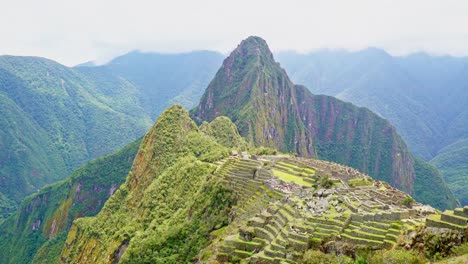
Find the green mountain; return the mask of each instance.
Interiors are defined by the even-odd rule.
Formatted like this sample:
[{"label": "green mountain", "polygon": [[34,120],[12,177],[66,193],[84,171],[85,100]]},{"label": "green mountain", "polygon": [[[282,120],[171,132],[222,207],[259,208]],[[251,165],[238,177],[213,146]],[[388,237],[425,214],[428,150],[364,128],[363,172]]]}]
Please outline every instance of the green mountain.
[{"label": "green mountain", "polygon": [[[151,121],[140,110],[130,114],[120,111],[117,106],[122,102],[116,97],[111,103],[98,87],[94,85],[87,77],[72,69],[46,59],[30,57],[1,56],[0,61],[0,83],[1,117],[0,140],[2,147],[0,151],[0,161],[2,165],[0,171],[0,192],[14,204],[18,204],[24,196],[37,190],[45,184],[62,179],[71,171],[91,159],[107,154],[143,134]],[[128,82],[117,81],[114,89],[125,93],[134,88]],[[11,211],[2,207],[1,211],[7,214]]]},{"label": "green mountain", "polygon": [[25,196],[34,192],[46,184],[58,181],[89,160],[111,153],[139,137],[150,127],[153,121],[165,107],[174,102],[179,102],[190,108],[195,105],[212,76],[221,62],[222,57],[219,53],[202,51],[183,54],[163,54],[134,52],[121,56],[102,66],[86,65],[70,68],[47,59],[32,57],[0,56],[0,222],[15,210]]},{"label": "green mountain", "polygon": [[[192,111],[192,115],[198,122],[211,120],[220,115],[224,115],[232,119],[239,129],[240,134],[256,145],[275,148],[283,152],[294,152],[303,157],[316,157],[348,165],[358,169],[377,179],[387,181],[394,186],[415,196],[418,200],[442,208],[453,207],[458,203],[437,171],[423,162],[415,160],[393,126],[387,121],[365,108],[360,108],[332,97],[312,94],[304,87],[293,84],[283,69],[275,61],[265,41],[257,37],[249,37],[240,44],[225,61],[208,87],[197,108]],[[435,183],[438,188],[433,188]]]},{"label": "green mountain", "polygon": [[[353,263],[360,251],[366,253],[366,257],[380,259],[383,251],[385,260],[399,259],[399,263],[425,263],[424,253],[431,260],[436,252],[438,258],[448,256],[453,249],[463,252],[459,245],[467,242],[468,207],[442,213],[416,202],[409,196],[384,182],[376,181],[352,168],[329,162],[286,155],[256,155],[250,158],[244,153],[242,158],[233,154],[228,157],[229,147],[218,144],[229,138],[242,144],[236,129],[227,117],[219,117],[199,128],[181,106],[175,105],[166,110],[143,139],[130,172],[125,182],[108,200],[100,212],[94,217],[80,218],[74,221],[59,256],[50,260],[65,263],[194,263],[282,263]],[[324,248],[342,256],[326,255],[316,250]],[[401,251],[412,247],[416,251]],[[386,263],[381,260],[369,263]]]},{"label": "green mountain", "polygon": [[[357,52],[331,51],[319,51],[307,54],[299,54],[290,52],[277,54],[278,59],[286,69],[294,82],[305,84],[313,93],[330,95],[369,109],[387,119],[395,126],[413,153],[428,161],[435,158],[445,147],[468,138],[468,59],[445,56],[432,56],[422,53],[413,54],[403,57],[395,57],[381,50],[373,48]],[[468,171],[459,171],[466,161],[463,155],[456,158],[452,152],[453,160],[464,161],[458,164],[452,162],[453,168],[459,172],[459,176],[466,175]],[[458,199],[465,201],[467,197],[454,190]],[[467,189],[468,185],[459,182],[461,189]],[[445,176],[448,183],[451,176]],[[441,170],[446,171],[448,167],[444,166]]]},{"label": "green mountain", "polygon": [[80,262],[87,260],[96,263],[102,262],[143,263],[174,263],[189,262],[209,241],[208,233],[227,224],[229,209],[233,201],[232,193],[212,175],[217,166],[212,163],[228,155],[229,149],[217,143],[215,138],[205,135],[190,118],[188,112],[177,105],[168,109],[162,114],[143,140],[131,170],[126,181],[108,201],[96,217],[79,219],[75,221],[69,233],[61,258],[64,262]]},{"label": "green mountain", "polygon": [[132,164],[141,140],[137,140],[116,152],[88,163],[76,171],[66,179],[43,188],[37,193],[25,198],[16,212],[0,225],[0,263],[50,263],[58,257],[72,223],[76,218],[96,215],[101,209],[105,202],[124,181]]},{"label": "green mountain", "polygon": [[435,158],[431,160],[431,163],[438,167],[444,175],[447,183],[452,191],[454,192],[455,196],[459,198],[462,205],[467,205],[468,203],[468,139],[464,139],[452,144],[442,149],[440,152]]}]

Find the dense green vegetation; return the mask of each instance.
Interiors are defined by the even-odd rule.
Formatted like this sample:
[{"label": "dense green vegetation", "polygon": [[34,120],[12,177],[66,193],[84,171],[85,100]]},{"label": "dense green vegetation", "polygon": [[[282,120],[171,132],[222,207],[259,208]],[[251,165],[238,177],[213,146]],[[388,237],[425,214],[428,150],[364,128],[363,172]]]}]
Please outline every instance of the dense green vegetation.
[{"label": "dense green vegetation", "polygon": [[[369,110],[339,100],[329,96],[311,94],[304,86],[294,85],[285,72],[274,59],[265,41],[258,37],[248,37],[226,59],[205,92],[198,107],[193,109],[191,113],[196,122],[210,121],[221,115],[231,118],[238,128],[241,135],[254,145],[270,147],[286,153],[293,152],[305,157],[315,157],[348,165],[366,173],[375,178],[386,181],[398,188],[418,197],[419,201],[437,206],[441,209],[451,207],[458,203],[436,170],[415,170],[415,161],[404,142],[390,123]],[[443,199],[436,200],[432,193],[442,191]]]},{"label": "dense green vegetation", "polygon": [[454,197],[452,193],[446,184],[443,177],[436,167],[430,164],[425,162],[421,159],[415,157],[415,170],[417,177],[415,183],[415,194],[414,196],[417,201],[423,201],[437,208],[452,208],[457,207],[459,203]]},{"label": "dense green vegetation", "polygon": [[[147,191],[148,196],[151,192],[153,201],[148,205],[147,210],[153,210],[157,211],[150,220],[148,228],[140,234],[133,237],[126,252],[121,259],[121,263],[191,263],[201,249],[209,245],[209,232],[220,228],[228,223],[227,215],[233,202],[233,198],[230,191],[215,178],[210,178],[210,166],[206,164],[200,164],[193,159],[181,159],[178,163],[161,176]],[[177,211],[172,211],[177,208]]]},{"label": "dense green vegetation", "polygon": [[[65,163],[45,131],[37,124],[29,119],[26,113],[11,99],[0,90],[0,110],[1,114],[0,123],[0,199],[0,210],[1,214],[0,218],[0,222],[14,210],[16,205],[26,194],[36,190],[37,186],[59,179],[66,173],[66,168]],[[13,78],[5,77],[4,73],[0,68],[0,87],[5,87],[5,85],[16,85]],[[45,144],[49,148],[44,148]]]},{"label": "dense green vegetation", "polygon": [[456,142],[442,149],[438,155],[433,159],[432,158],[431,163],[438,167],[443,174],[446,181],[456,197],[459,199],[462,205],[468,205],[468,139],[464,139]]},{"label": "dense green vegetation", "polygon": [[15,208],[15,203],[8,198],[2,193],[0,193],[0,216],[1,222],[3,222],[4,218],[8,217]]},{"label": "dense green vegetation", "polygon": [[[275,61],[263,39],[253,37],[246,40],[227,59],[206,91],[199,106],[192,114],[202,126],[197,126],[180,106],[173,106],[165,112],[144,138],[132,169],[128,175],[140,141],[136,141],[120,151],[87,164],[63,181],[47,186],[24,200],[16,212],[0,225],[0,263],[49,263],[57,261],[60,253],[65,260],[75,261],[86,255],[91,262],[116,261],[127,263],[175,263],[194,262],[200,250],[210,245],[209,233],[228,224],[231,210],[236,201],[232,192],[214,176],[215,164],[227,156],[231,148],[242,150],[258,146],[250,154],[275,154],[277,148],[285,152],[324,159],[349,165],[411,193],[417,200],[441,208],[455,207],[457,203],[438,170],[422,160],[413,157],[393,127],[385,120],[370,111],[328,96],[311,95],[305,87],[294,85]],[[9,216],[21,199],[46,184],[63,178],[66,174],[90,159],[110,152],[141,135],[167,104],[176,101],[190,107],[201,94],[201,88],[220,59],[216,53],[197,53],[178,56],[130,53],[104,66],[68,68],[48,60],[37,58],[0,57],[0,155],[0,221]],[[465,196],[466,143],[462,140],[440,151],[432,163],[443,169],[459,198]],[[463,137],[465,115],[454,110],[456,117],[450,126],[454,138]],[[306,263],[323,258],[330,262],[347,263],[349,258],[310,252]],[[411,253],[402,251],[391,255],[375,255],[375,263],[394,257],[395,261],[418,259]],[[323,178],[319,186],[326,188],[332,187],[333,181]],[[281,171],[285,181],[302,181]],[[199,66],[207,56],[211,66],[200,70]]]},{"label": "dense green vegetation", "polygon": [[62,258],[72,262],[77,261],[84,256],[90,261],[101,262],[105,259],[125,263],[178,263],[191,262],[198,252],[209,244],[209,232],[226,225],[231,206],[235,202],[231,192],[212,175],[216,166],[210,163],[227,157],[229,150],[218,143],[212,138],[202,134],[183,108],[176,105],[165,111],[144,138],[132,168],[126,181],[108,201],[96,217],[79,219],[75,221],[66,241],[67,246],[63,248]]},{"label": "dense green vegetation", "polygon": [[[263,186],[263,181],[251,177],[252,171],[262,170],[260,161],[228,158],[229,148],[218,143],[229,137],[239,143],[237,129],[223,129],[232,126],[230,120],[224,117],[211,124],[203,123],[203,130],[197,126],[181,106],[175,105],[164,112],[144,138],[125,182],[106,203],[97,216],[80,218],[74,221],[66,239],[60,236],[47,242],[36,254],[35,261],[44,263],[58,259],[45,254],[45,250],[55,254],[63,244],[60,259],[65,262],[162,263],[186,263],[211,259],[219,254],[215,247],[220,246],[218,238],[236,231],[241,221],[251,221],[243,215],[252,210],[260,212],[265,217],[273,217],[267,212],[279,212],[283,219],[309,230],[304,223],[296,223],[295,218],[310,219],[298,211],[295,202],[288,203],[279,192],[273,193]],[[304,263],[354,263],[424,263],[425,258],[408,250],[374,252],[364,255],[337,256],[313,250],[300,256]],[[297,177],[312,177],[317,170],[304,167],[293,160],[286,162],[278,162],[276,169],[290,171]],[[387,223],[374,223],[372,231],[397,232],[403,224],[398,221],[391,225]],[[393,190],[387,190],[384,186],[382,196],[387,191],[393,195],[391,202],[397,197],[399,204],[403,203],[408,196]],[[332,188],[335,180],[328,177],[321,177],[317,188]],[[424,236],[427,252],[440,246],[438,240]],[[290,238],[304,238],[293,234],[289,224],[283,224],[289,240],[304,245],[308,244]],[[333,219],[320,217],[327,227],[332,223],[341,225],[346,218]],[[447,245],[447,252],[460,242],[448,234],[442,241],[451,240]],[[349,228],[364,228],[357,219],[352,225],[348,222]],[[379,207],[382,211],[377,215],[387,214],[388,208]],[[284,201],[282,208],[278,211],[279,200]],[[294,201],[300,197],[299,193],[291,196]],[[245,184],[249,181],[242,189],[234,183]],[[245,245],[241,240],[229,240]],[[253,242],[249,245],[255,247],[260,244]],[[264,208],[270,201],[272,208]],[[244,180],[240,180],[241,175],[247,175]],[[217,129],[220,133],[209,134]],[[266,177],[260,173],[256,177]],[[302,207],[306,204],[297,201]],[[233,257],[233,261],[242,259]],[[304,214],[311,214],[305,209]],[[458,237],[460,233],[452,233]],[[382,240],[387,236],[380,236]]]},{"label": "dense green vegetation", "polygon": [[[116,91],[113,101],[101,100],[104,96],[101,87],[90,82],[88,78],[75,70],[46,59],[31,57],[0,56],[0,125],[0,179],[0,192],[17,205],[25,195],[30,194],[46,184],[62,179],[69,173],[89,160],[109,153],[142,135],[150,125],[150,119],[141,110],[130,113],[119,111],[118,107],[123,101],[117,96],[135,88],[123,81],[117,81],[113,86]],[[12,213],[2,206],[1,212]]]},{"label": "dense green vegetation", "polygon": [[228,118],[224,116],[216,117],[211,123],[203,122],[199,130],[207,135],[212,137],[220,144],[227,147],[232,148],[244,149],[247,148],[247,144],[245,141],[240,135],[235,124]]},{"label": "dense green vegetation", "polygon": [[73,220],[80,217],[96,215],[100,210],[108,198],[124,181],[132,164],[141,140],[137,140],[116,152],[88,163],[76,171],[67,179],[43,188],[37,193],[25,198],[19,209],[0,226],[0,263],[30,263],[34,257],[35,263],[51,263],[58,258]]}]

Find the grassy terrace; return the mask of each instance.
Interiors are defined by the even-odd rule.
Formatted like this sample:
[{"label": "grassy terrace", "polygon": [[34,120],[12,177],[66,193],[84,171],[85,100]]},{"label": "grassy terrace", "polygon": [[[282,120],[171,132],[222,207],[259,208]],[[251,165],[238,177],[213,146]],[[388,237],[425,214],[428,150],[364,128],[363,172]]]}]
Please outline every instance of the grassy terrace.
[{"label": "grassy terrace", "polygon": [[282,169],[287,170],[293,173],[301,173],[305,174],[310,177],[314,176],[316,171],[311,168],[305,167],[300,167],[294,164],[281,161],[282,162],[279,162],[275,165]]},{"label": "grassy terrace", "polygon": [[363,178],[354,178],[349,180],[348,179],[348,184],[352,187],[362,187],[369,186],[369,187],[373,185],[373,182],[370,180]]},{"label": "grassy terrace", "polygon": [[309,182],[304,181],[303,177],[301,177],[282,171],[274,169],[272,169],[273,174],[280,179],[286,182],[292,182],[301,185],[305,186],[310,187],[313,185]]}]

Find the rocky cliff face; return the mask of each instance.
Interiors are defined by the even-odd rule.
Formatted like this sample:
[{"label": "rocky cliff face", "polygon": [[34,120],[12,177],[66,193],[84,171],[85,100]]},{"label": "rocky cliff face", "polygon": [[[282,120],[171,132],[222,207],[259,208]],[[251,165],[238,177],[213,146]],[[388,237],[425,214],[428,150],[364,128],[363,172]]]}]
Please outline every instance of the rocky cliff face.
[{"label": "rocky cliff face", "polygon": [[[291,82],[286,73],[274,59],[265,41],[258,37],[249,37],[236,48],[225,61],[206,90],[197,108],[191,111],[193,118],[199,122],[212,120],[216,117],[222,115],[228,116],[237,125],[242,136],[256,145],[276,148],[283,152],[294,152],[303,157],[316,157],[352,166],[378,179],[387,181],[396,187],[420,198],[429,196],[425,193],[433,190],[424,190],[420,193],[415,193],[416,176],[414,166],[414,160],[406,145],[391,124],[365,108],[360,108],[332,97],[311,94],[305,87],[296,85]],[[443,182],[441,189],[446,190],[443,207],[455,205],[456,201]],[[430,200],[422,201],[431,203]]]},{"label": "rocky cliff face", "polygon": [[273,56],[264,40],[256,37],[251,37],[240,44],[224,62],[205,92],[197,109],[192,113],[196,120],[211,120],[220,115],[225,115],[231,118],[243,136],[259,145],[270,147],[276,147],[285,152],[296,152],[304,156],[316,156],[312,141],[312,136],[306,128],[306,123],[301,118],[296,89],[285,73],[274,60]]}]

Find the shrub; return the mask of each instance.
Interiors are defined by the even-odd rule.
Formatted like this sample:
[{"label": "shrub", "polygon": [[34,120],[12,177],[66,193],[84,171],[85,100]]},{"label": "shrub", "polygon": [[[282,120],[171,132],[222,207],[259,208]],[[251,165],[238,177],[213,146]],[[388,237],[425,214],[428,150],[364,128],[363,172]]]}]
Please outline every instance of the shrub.
[{"label": "shrub", "polygon": [[264,147],[260,147],[258,148],[254,148],[256,149],[249,150],[250,154],[255,155],[276,155],[278,154],[277,150],[272,149]]},{"label": "shrub", "polygon": [[458,246],[453,247],[451,250],[452,251],[452,255],[459,256],[468,255],[468,243],[465,243]]},{"label": "shrub", "polygon": [[377,252],[369,258],[368,263],[371,264],[419,264],[426,263],[426,259],[420,256],[415,252],[403,250],[391,250],[387,251],[381,251]]},{"label": "shrub", "polygon": [[333,186],[333,182],[328,176],[324,176],[320,181],[320,186],[326,189],[328,189],[332,187]]},{"label": "shrub", "polygon": [[414,201],[415,200],[411,197],[408,197],[404,199],[401,203],[401,204],[405,206],[410,207],[410,206]]},{"label": "shrub", "polygon": [[442,236],[438,234],[430,233],[426,233],[423,238],[425,247],[424,248],[424,253],[428,259],[437,260],[449,256],[455,250],[463,250],[463,247],[454,248],[459,245],[463,242],[462,237],[458,232],[454,231],[450,231],[450,232]]}]

